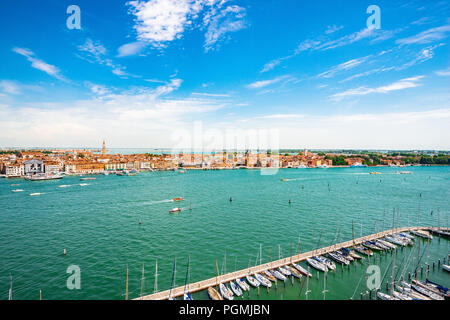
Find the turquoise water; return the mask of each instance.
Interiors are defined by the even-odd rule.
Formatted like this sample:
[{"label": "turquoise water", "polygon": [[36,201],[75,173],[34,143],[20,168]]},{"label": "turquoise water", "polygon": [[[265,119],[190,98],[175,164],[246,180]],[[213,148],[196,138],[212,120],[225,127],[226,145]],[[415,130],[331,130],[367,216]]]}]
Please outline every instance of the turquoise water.
[{"label": "turquoise water", "polygon": [[[126,266],[129,270],[129,298],[139,297],[141,290],[142,265],[146,266],[143,293],[153,293],[155,262],[158,258],[158,290],[168,289],[171,283],[173,258],[177,258],[176,285],[184,285],[187,257],[191,257],[191,283],[216,275],[215,259],[219,261],[219,272],[245,268],[259,260],[257,254],[262,244],[262,263],[295,253],[299,237],[301,252],[328,245],[335,241],[337,228],[341,227],[338,242],[352,239],[352,220],[356,237],[392,227],[394,207],[399,213],[398,225],[448,226],[448,214],[450,206],[450,167],[410,167],[411,175],[394,174],[399,168],[376,168],[382,175],[368,175],[372,168],[282,169],[275,175],[261,175],[259,170],[190,171],[184,174],[173,172],[142,173],[135,176],[98,175],[95,181],[80,181],[78,177],[66,177],[61,180],[34,182],[17,179],[0,179],[0,299],[7,299],[11,274],[13,278],[13,299],[39,299],[39,289],[44,299],[125,299]],[[326,299],[359,298],[365,283],[366,260],[328,274]],[[421,265],[442,259],[449,253],[449,241],[436,237],[428,244],[420,239],[413,248],[398,250],[397,264],[413,250],[414,267],[417,263],[417,246],[421,242]],[[278,285],[269,292],[252,290],[250,297],[254,299],[296,299],[302,288],[302,300],[306,287],[297,282]],[[66,288],[67,267],[74,264],[81,268],[81,290],[70,290]],[[323,274],[309,281],[310,299],[323,299]],[[389,253],[375,254],[383,274],[392,275],[389,266],[393,256]],[[450,276],[436,266],[429,278],[450,286]],[[169,215],[168,210],[180,205],[184,211]],[[207,298],[205,291],[194,294],[195,299]],[[169,200],[175,197],[184,197],[185,201],[176,203]],[[37,197],[28,195],[36,192],[43,193]],[[25,192],[10,192],[18,187]],[[228,263],[223,266],[224,254]],[[58,185],[70,185],[62,189]]]}]

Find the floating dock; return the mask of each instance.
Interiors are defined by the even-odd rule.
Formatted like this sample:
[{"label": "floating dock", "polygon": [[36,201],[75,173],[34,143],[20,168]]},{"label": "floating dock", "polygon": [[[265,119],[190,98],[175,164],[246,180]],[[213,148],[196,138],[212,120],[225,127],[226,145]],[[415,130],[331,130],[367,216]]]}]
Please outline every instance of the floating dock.
[{"label": "floating dock", "polygon": [[[217,277],[212,278],[189,284],[189,289],[190,293],[206,290],[210,287],[219,285],[219,281],[225,283],[240,278],[245,278],[246,275],[262,272],[265,270],[272,269],[291,264],[303,261],[310,257],[314,256],[323,255],[337,250],[343,247],[347,248],[360,244],[364,242],[382,238],[388,235],[413,230],[427,230],[434,233],[437,231],[442,231],[449,232],[450,228],[411,227],[404,227],[402,228],[396,228],[358,238],[315,250],[295,255],[263,264],[233,272]],[[136,298],[133,300],[167,300],[169,297],[170,290],[167,290]],[[185,293],[185,285],[171,289],[171,297],[175,298],[181,296]]]}]

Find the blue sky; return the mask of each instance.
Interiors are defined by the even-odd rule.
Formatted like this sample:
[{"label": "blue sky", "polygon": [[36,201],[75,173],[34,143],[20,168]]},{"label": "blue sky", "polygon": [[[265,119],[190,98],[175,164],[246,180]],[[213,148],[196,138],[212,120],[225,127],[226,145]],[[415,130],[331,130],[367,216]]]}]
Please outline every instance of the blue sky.
[{"label": "blue sky", "polygon": [[[303,1],[295,0],[273,1],[178,0],[122,1],[44,1],[5,0],[0,2],[2,39],[0,46],[0,146],[98,146],[104,138],[110,147],[185,147],[191,145],[199,126],[203,146],[220,148],[228,135],[247,135],[253,131],[276,130],[277,146],[285,148],[450,149],[450,61],[449,57],[450,5],[449,1],[342,1]],[[81,11],[81,30],[66,28],[67,6],[77,4]],[[381,29],[367,28],[367,7],[374,4],[380,7]]]}]

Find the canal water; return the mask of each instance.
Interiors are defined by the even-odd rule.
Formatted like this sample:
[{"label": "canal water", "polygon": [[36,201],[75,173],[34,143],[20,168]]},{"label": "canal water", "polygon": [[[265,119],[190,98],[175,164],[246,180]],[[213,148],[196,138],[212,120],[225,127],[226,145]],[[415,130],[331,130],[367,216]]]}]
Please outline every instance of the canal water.
[{"label": "canal water", "polygon": [[[329,245],[397,226],[448,226],[450,202],[450,167],[413,167],[403,168],[381,167],[375,169],[382,174],[369,174],[375,168],[281,169],[275,175],[264,174],[259,170],[233,170],[141,173],[135,176],[97,175],[96,180],[80,181],[80,177],[68,176],[60,180],[33,182],[20,179],[0,179],[0,299],[7,299],[12,275],[14,299],[38,299],[41,290],[43,299],[124,299],[126,290],[126,271],[128,266],[129,299],[154,292],[156,260],[158,264],[157,289],[166,290],[172,283],[174,257],[176,261],[175,285],[184,285],[188,255],[190,258],[190,281],[195,282],[216,276],[216,259],[219,273],[233,271],[264,262]],[[327,273],[325,299],[358,299],[366,292],[367,266],[378,264],[384,284],[392,275],[394,253],[375,253],[374,257]],[[449,254],[449,240],[435,236],[432,241],[417,240],[413,247],[397,250],[394,276],[406,275],[416,268],[430,264],[429,279],[450,287],[450,276],[437,263]],[[307,283],[296,280],[278,284],[269,291],[252,289],[246,299],[305,299]],[[315,272],[308,283],[308,299],[324,299],[324,274]],[[80,290],[67,288],[68,266],[77,265],[81,272]],[[207,299],[206,291],[193,294],[194,299]],[[183,211],[173,214],[168,212],[175,207],[181,207]],[[185,197],[183,202],[171,202],[174,197]],[[409,170],[412,174],[397,174],[398,170]],[[22,188],[24,192],[11,192]]]}]

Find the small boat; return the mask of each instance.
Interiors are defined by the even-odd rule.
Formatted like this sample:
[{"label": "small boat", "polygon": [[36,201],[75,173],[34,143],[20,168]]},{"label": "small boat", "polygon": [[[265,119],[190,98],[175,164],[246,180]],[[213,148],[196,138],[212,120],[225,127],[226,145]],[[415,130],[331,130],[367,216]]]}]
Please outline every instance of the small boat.
[{"label": "small boat", "polygon": [[347,248],[341,248],[340,253],[341,251],[341,254],[348,258],[358,259],[358,260],[362,259],[362,257],[354,252],[354,251]]},{"label": "small boat", "polygon": [[22,192],[25,190],[21,189],[16,189],[12,190],[12,192]]},{"label": "small boat", "polygon": [[373,241],[376,246],[382,248],[384,250],[389,250],[393,248],[389,245],[386,245],[379,241],[379,240],[375,240]]},{"label": "small boat", "polygon": [[78,185],[82,186],[86,186],[90,184],[85,183],[82,183]]},{"label": "small boat", "polygon": [[18,186],[20,184],[12,184],[9,186]]},{"label": "small boat", "polygon": [[240,287],[233,281],[230,281],[229,283],[232,291],[233,291],[235,295],[239,297],[240,296],[242,295],[242,291]]},{"label": "small boat", "polygon": [[387,241],[386,241],[379,239],[378,238],[377,242],[383,244],[383,245],[392,249],[396,249],[397,247],[396,245]]},{"label": "small boat", "polygon": [[428,231],[422,230],[412,230],[409,232],[419,237],[432,240],[433,238],[433,237]]},{"label": "small boat", "polygon": [[370,172],[370,174],[381,174],[381,172]]},{"label": "small boat", "polygon": [[389,295],[382,292],[377,292],[377,297],[382,300],[396,300],[396,299]]},{"label": "small boat", "polygon": [[289,269],[288,269],[284,267],[279,267],[278,270],[279,271],[284,275],[287,276],[293,275],[292,274]]},{"label": "small boat", "polygon": [[243,291],[249,291],[250,289],[250,287],[244,279],[240,278],[238,278],[237,280],[236,278],[236,282]]},{"label": "small boat", "polygon": [[287,179],[281,179],[281,181],[287,181]]},{"label": "small boat", "polygon": [[61,188],[65,188],[71,186],[69,185],[60,185],[57,187]]},{"label": "small boat", "polygon": [[402,287],[398,285],[396,285],[397,290],[401,291],[403,293],[407,294],[412,297],[416,299],[425,300],[432,300],[427,296],[423,295],[412,289],[410,284],[406,283],[405,281],[401,281]]},{"label": "small boat", "polygon": [[414,240],[415,239],[414,236],[408,233],[398,233],[398,236],[405,237],[411,240]]},{"label": "small boat", "polygon": [[220,294],[217,290],[212,287],[209,287],[208,290],[208,294],[210,298],[210,299],[215,300],[223,300],[222,296]]},{"label": "small boat", "polygon": [[406,294],[401,293],[396,291],[393,291],[392,294],[393,297],[399,300],[414,300],[413,298]]},{"label": "small boat", "polygon": [[376,244],[372,241],[365,241],[367,242],[363,242],[362,245],[367,248],[375,251],[383,251],[383,249],[375,245]]},{"label": "small boat", "polygon": [[116,172],[116,175],[120,176],[124,176],[124,173],[122,172]]},{"label": "small boat", "polygon": [[313,275],[301,266],[299,264],[293,263],[292,262],[292,266],[295,266],[293,267],[299,271],[299,272],[305,276],[311,277]]},{"label": "small boat", "polygon": [[169,211],[169,213],[173,213],[177,212],[182,211],[182,209],[177,207],[178,208],[173,208],[173,209]]},{"label": "small boat", "polygon": [[394,244],[402,246],[406,246],[407,245],[406,241],[405,241],[402,239],[400,239],[396,237],[390,236],[386,236],[384,239],[389,242]]},{"label": "small boat", "polygon": [[32,196],[37,196],[42,194],[40,193],[32,193],[28,195]]},{"label": "small boat", "polygon": [[81,181],[96,180],[96,178],[94,177],[87,177],[83,178],[80,178]]},{"label": "small boat", "polygon": [[424,295],[434,300],[444,300],[444,297],[434,292],[419,285],[413,284],[411,284],[411,288],[416,291],[423,295]]},{"label": "small boat", "polygon": [[333,262],[329,259],[323,256],[316,256],[318,257],[313,257],[317,260],[321,262],[326,265],[327,269],[330,270],[335,270],[336,268],[336,266],[334,262]]},{"label": "small boat", "polygon": [[307,263],[313,267],[314,268],[318,270],[323,272],[327,272],[328,270],[327,266],[321,262],[317,260],[313,257],[311,258],[306,258]]},{"label": "small boat", "polygon": [[329,252],[328,255],[331,258],[335,261],[343,265],[349,265],[350,263],[349,261],[339,254],[335,252]]},{"label": "small boat", "polygon": [[443,265],[443,267],[442,265],[443,269],[447,271],[448,272],[450,272],[450,265]]},{"label": "small boat", "polygon": [[336,253],[342,257],[343,258],[349,261],[350,262],[352,262],[356,259],[350,255],[351,254],[345,253],[341,250],[337,250],[337,251],[334,252]]},{"label": "small boat", "polygon": [[182,197],[176,197],[178,198],[174,198],[171,200],[175,202],[176,201],[181,201],[185,199]]},{"label": "small boat", "polygon": [[291,266],[287,266],[285,267],[290,269],[289,270],[293,276],[299,279],[302,277],[302,273],[299,272],[295,267]]},{"label": "small boat", "polygon": [[276,278],[273,275],[269,270],[264,270],[263,273],[264,276],[269,280],[274,282],[275,280],[276,282]]},{"label": "small boat", "polygon": [[361,246],[357,246],[353,248],[355,249],[354,250],[360,253],[368,256],[372,256],[373,254],[373,252],[369,249],[365,247]]},{"label": "small boat", "polygon": [[256,280],[258,280],[262,285],[270,288],[272,284],[271,283],[269,280],[260,274],[258,273],[253,274],[255,275]]},{"label": "small boat", "polygon": [[223,297],[228,300],[233,300],[234,297],[232,292],[225,284],[221,283],[219,285],[219,289],[222,296]]},{"label": "small boat", "polygon": [[246,279],[249,283],[251,285],[254,287],[258,287],[260,286],[260,282],[250,275],[248,275],[247,274]]},{"label": "small boat", "polygon": [[277,270],[271,270],[272,273],[274,277],[278,279],[278,280],[285,281],[287,279],[285,275],[284,275],[280,272]]}]

